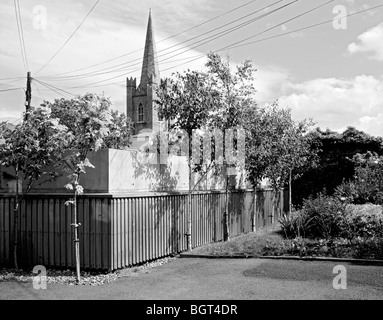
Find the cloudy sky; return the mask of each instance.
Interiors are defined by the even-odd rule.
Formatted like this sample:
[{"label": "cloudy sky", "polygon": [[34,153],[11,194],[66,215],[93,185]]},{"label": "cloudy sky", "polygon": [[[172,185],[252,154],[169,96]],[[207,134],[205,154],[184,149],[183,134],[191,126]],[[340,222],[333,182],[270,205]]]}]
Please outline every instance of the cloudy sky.
[{"label": "cloudy sky", "polygon": [[[149,9],[151,9],[161,73],[162,77],[170,76],[172,72],[187,69],[203,69],[206,53],[217,50],[234,65],[250,58],[257,69],[256,82],[258,104],[263,105],[279,98],[280,104],[292,108],[295,119],[312,118],[322,129],[343,130],[350,125],[374,135],[383,135],[383,1],[371,0],[321,0],[254,0],[163,0],[159,1],[149,0],[112,1],[100,0],[19,0],[20,15],[28,67],[23,64],[14,0],[0,0],[0,118],[20,118],[24,105],[25,78],[27,69],[32,72],[32,104],[37,105],[46,100],[89,92],[103,93],[111,99],[116,109],[125,112],[125,80],[127,76],[139,78]],[[334,21],[340,15],[356,13],[363,10],[367,11]],[[77,27],[75,34],[68,40]],[[82,25],[78,27],[87,15]]]}]

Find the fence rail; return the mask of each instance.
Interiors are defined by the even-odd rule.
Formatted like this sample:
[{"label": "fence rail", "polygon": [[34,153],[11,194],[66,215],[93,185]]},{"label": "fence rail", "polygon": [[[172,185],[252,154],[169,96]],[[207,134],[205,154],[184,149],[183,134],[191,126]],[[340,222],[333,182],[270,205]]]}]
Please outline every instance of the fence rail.
[{"label": "fence rail", "polygon": [[[137,264],[187,250],[187,194],[132,196],[121,197],[101,195],[86,196],[78,200],[78,219],[81,224],[79,229],[80,249],[80,259],[82,268],[112,270]],[[49,267],[75,267],[75,258],[73,242],[74,232],[72,225],[74,216],[73,207],[64,205],[69,196],[47,195],[30,195],[22,202],[19,217],[19,264],[28,267],[40,264]],[[287,210],[286,201],[286,190],[276,195],[270,190],[253,191],[233,192],[229,193],[229,219],[230,235],[235,236],[252,231],[275,222],[281,212]],[[224,204],[225,194],[216,192],[194,194],[192,198],[192,246],[196,247],[223,239]],[[14,197],[3,195],[0,199],[0,264],[7,265],[13,264],[14,219],[15,215],[13,211]]]}]

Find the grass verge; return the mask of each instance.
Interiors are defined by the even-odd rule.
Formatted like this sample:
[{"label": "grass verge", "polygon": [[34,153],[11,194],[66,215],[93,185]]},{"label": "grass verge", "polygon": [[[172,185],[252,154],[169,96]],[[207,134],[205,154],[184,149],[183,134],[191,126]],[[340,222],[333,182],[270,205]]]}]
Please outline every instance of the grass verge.
[{"label": "grass verge", "polygon": [[249,256],[253,257],[266,256],[278,256],[285,255],[306,257],[307,256],[319,257],[349,258],[358,259],[383,260],[383,238],[371,238],[367,239],[359,238],[350,241],[346,239],[309,239],[303,238],[285,239],[279,224],[264,228],[254,233],[250,233],[233,238],[228,242],[223,242],[213,243],[193,249],[191,254],[200,255],[223,256]]}]

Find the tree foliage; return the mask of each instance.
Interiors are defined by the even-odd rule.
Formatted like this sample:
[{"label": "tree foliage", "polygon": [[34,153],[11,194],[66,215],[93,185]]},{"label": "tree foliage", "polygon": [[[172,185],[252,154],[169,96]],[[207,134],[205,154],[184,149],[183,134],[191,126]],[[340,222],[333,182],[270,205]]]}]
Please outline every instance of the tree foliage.
[{"label": "tree foliage", "polygon": [[173,78],[162,81],[156,92],[157,96],[156,104],[159,118],[168,121],[169,125],[168,129],[169,133],[176,132],[174,136],[177,140],[181,140],[176,131],[182,130],[182,139],[181,143],[186,143],[186,155],[188,163],[189,179],[188,204],[188,249],[191,250],[191,204],[192,206],[191,197],[193,189],[192,182],[192,172],[196,169],[195,165],[200,159],[193,159],[192,142],[191,138],[194,132],[197,130],[206,128],[208,117],[210,113],[216,106],[215,101],[217,94],[212,88],[212,85],[207,74],[202,72],[189,70],[182,73],[176,73]]},{"label": "tree foliage", "polygon": [[383,204],[383,156],[379,156],[377,153],[368,151],[367,153],[354,155],[352,162],[355,167],[355,173],[353,179],[347,181],[343,181],[335,190],[335,196],[342,197],[349,202],[356,204],[364,204],[368,203],[377,204]]},{"label": "tree foliage", "polygon": [[249,178],[253,185],[257,186],[262,179],[268,179],[272,187],[277,190],[284,187],[292,170],[296,170],[296,174],[304,168],[315,163],[315,150],[312,150],[307,133],[312,125],[312,120],[305,120],[297,122],[292,119],[290,110],[286,108],[281,108],[277,101],[265,107],[253,108],[248,108],[245,112],[243,118],[244,122],[244,126],[247,132],[246,149],[246,167],[249,173]]},{"label": "tree foliage", "polygon": [[87,152],[92,151],[96,151],[101,148],[105,148],[124,149],[130,146],[131,140],[131,120],[124,115],[112,109],[111,101],[105,97],[90,93],[71,99],[56,99],[53,103],[45,102],[45,106],[51,109],[52,116],[58,118],[61,124],[65,125],[75,138],[70,142],[69,148],[77,148]]},{"label": "tree foliage", "polygon": [[[33,108],[29,114],[28,121],[25,121],[13,127],[8,126],[7,123],[0,123],[0,165],[12,168],[16,182],[16,199],[14,207],[15,217],[14,221],[15,225],[14,256],[15,267],[18,268],[17,256],[18,244],[18,225],[19,207],[23,199],[32,189],[37,183],[41,184],[57,176],[55,171],[45,172],[46,168],[61,158],[63,150],[72,136],[67,130],[66,126],[60,124],[58,119],[51,116],[48,108]],[[21,189],[18,188],[21,181]]]},{"label": "tree foliage", "polygon": [[77,221],[77,197],[83,194],[83,188],[80,183],[80,179],[81,175],[86,173],[86,167],[94,167],[90,162],[88,158],[89,152],[109,147],[120,148],[124,148],[128,146],[130,142],[130,124],[125,117],[112,110],[110,101],[104,97],[100,97],[94,94],[87,94],[70,100],[62,99],[58,99],[51,103],[47,102],[46,106],[52,111],[52,115],[58,118],[61,124],[67,126],[72,138],[70,139],[66,149],[66,153],[59,163],[60,169],[68,173],[69,183],[64,186],[73,192],[73,197],[65,203],[74,206],[74,216],[76,260],[77,280],[80,281],[79,240],[78,237],[78,229],[80,225]]},{"label": "tree foliage", "polygon": [[369,151],[383,156],[383,138],[379,137],[374,137],[352,127],[349,127],[342,133],[335,132],[328,129],[323,131],[319,128],[309,133],[311,147],[319,147],[318,158],[318,163],[317,167],[309,169],[293,182],[293,188],[294,192],[293,203],[298,206],[302,203],[303,199],[313,196],[325,189],[328,194],[333,194],[335,190],[342,182],[352,180],[355,174],[355,166],[351,159],[357,154],[364,154]]}]

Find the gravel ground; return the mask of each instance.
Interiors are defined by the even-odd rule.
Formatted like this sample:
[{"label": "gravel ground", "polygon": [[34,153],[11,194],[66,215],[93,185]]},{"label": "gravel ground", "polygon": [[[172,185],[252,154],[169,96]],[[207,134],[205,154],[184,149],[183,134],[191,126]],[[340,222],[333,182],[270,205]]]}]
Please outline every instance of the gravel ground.
[{"label": "gravel ground", "polygon": [[[154,268],[167,263],[175,259],[176,258],[163,258],[135,267],[118,270],[114,272],[105,273],[93,272],[89,272],[81,271],[81,280],[79,285],[86,285],[97,286],[116,281],[116,280],[120,278],[134,276],[144,272],[148,269]],[[46,282],[48,284],[76,285],[77,283],[76,270],[65,270],[47,269]],[[3,268],[0,271],[0,282],[10,281],[14,281],[22,283],[32,283],[33,279],[36,275],[31,271]]]}]

